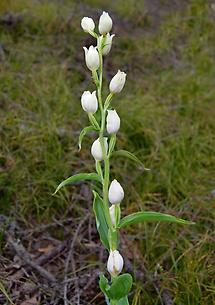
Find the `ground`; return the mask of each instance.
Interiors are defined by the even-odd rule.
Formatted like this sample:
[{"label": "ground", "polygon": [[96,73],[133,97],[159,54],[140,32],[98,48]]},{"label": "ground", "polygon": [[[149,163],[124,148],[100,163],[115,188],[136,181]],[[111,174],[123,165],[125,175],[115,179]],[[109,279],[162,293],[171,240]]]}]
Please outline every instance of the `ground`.
[{"label": "ground", "polygon": [[146,173],[128,160],[114,158],[111,162],[111,176],[121,181],[125,191],[125,199],[122,207],[124,215],[139,210],[153,210],[171,214],[197,222],[191,226],[181,226],[174,224],[147,224],[130,227],[122,232],[121,251],[126,258],[125,270],[132,272],[135,282],[129,298],[132,305],[170,304],[182,305],[215,305],[214,261],[215,153],[215,88],[214,84],[215,70],[215,5],[214,1],[198,0],[188,1],[152,0],[105,1],[97,0],[73,1],[1,0],[0,5],[0,134],[1,138],[0,147],[0,255],[0,304],[66,304],[67,299],[73,304],[105,304],[98,288],[98,275],[101,270],[105,272],[107,254],[101,245],[95,227],[90,186],[83,183],[63,189],[56,196],[52,195],[59,182],[78,171],[90,172],[95,167],[88,149],[95,138],[95,133],[85,138],[81,152],[77,148],[79,131],[89,123],[80,106],[80,97],[83,91],[93,89],[92,81],[85,65],[82,47],[95,42],[80,29],[80,19],[84,16],[91,16],[97,21],[103,9],[112,15],[116,35],[111,53],[105,62],[105,86],[118,69],[128,72],[127,82],[124,90],[113,102],[122,120],[116,147],[134,152],[151,171]]}]

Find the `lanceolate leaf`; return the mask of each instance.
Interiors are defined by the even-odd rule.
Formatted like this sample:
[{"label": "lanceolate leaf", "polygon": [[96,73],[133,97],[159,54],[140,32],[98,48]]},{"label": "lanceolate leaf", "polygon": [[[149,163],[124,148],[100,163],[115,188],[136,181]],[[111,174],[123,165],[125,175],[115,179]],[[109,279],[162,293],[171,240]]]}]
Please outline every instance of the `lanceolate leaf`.
[{"label": "lanceolate leaf", "polygon": [[98,174],[96,173],[80,173],[75,175],[74,175],[61,182],[58,186],[54,193],[55,194],[63,187],[67,185],[68,185],[84,180],[91,180],[101,182],[101,180]]},{"label": "lanceolate leaf", "polygon": [[145,168],[142,162],[132,153],[125,150],[119,150],[112,153],[113,156],[120,156],[128,158],[140,165],[146,170],[150,170],[146,168]]},{"label": "lanceolate leaf", "polygon": [[[109,288],[107,288],[106,292],[110,299],[116,300],[120,300],[128,295],[128,294],[131,289],[133,280],[131,275],[127,273],[125,273],[113,279],[113,282]],[[121,304],[123,304],[122,302]]]},{"label": "lanceolate leaf", "polygon": [[152,222],[156,222],[154,221],[163,222],[170,222],[182,224],[194,224],[193,222],[187,221],[168,214],[166,214],[155,212],[145,211],[147,212],[139,212],[132,214],[129,215],[125,217],[120,221],[119,228],[125,227],[125,226],[142,222],[147,222],[145,221]]},{"label": "lanceolate leaf", "polygon": [[79,145],[79,150],[81,150],[82,141],[84,137],[88,132],[93,131],[96,129],[92,126],[88,126],[84,128],[83,128],[79,136],[78,147]]},{"label": "lanceolate leaf", "polygon": [[106,220],[104,211],[103,202],[102,198],[94,191],[93,190],[94,197],[93,208],[95,215],[96,219],[96,223],[97,229],[99,233],[100,237],[100,239],[105,247],[109,250],[108,233],[108,226]]}]

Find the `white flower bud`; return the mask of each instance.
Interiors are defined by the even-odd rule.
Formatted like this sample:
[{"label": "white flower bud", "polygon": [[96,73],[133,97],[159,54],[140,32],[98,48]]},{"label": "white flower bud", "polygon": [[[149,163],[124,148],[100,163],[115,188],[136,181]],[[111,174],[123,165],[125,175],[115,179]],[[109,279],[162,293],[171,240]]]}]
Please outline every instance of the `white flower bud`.
[{"label": "white flower bud", "polygon": [[122,271],[123,267],[123,258],[119,252],[118,250],[113,250],[115,251],[110,251],[110,252],[107,264],[107,269],[109,273],[113,276],[116,276]]},{"label": "white flower bud", "polygon": [[123,88],[125,84],[126,78],[126,73],[122,72],[119,69],[117,73],[114,77],[113,77],[110,83],[109,88],[111,93],[117,93],[121,92],[121,91]]},{"label": "white flower bud", "polygon": [[110,35],[109,32],[106,36],[103,49],[102,48],[102,53],[104,56],[108,54],[110,52],[112,44],[112,40],[115,35],[115,34]]},{"label": "white flower bud", "polygon": [[110,216],[112,224],[115,226],[116,224],[115,209],[115,205],[112,205],[109,209]]},{"label": "white flower bud", "polygon": [[[98,139],[94,141],[91,147],[91,153],[95,160],[100,161],[104,160],[103,159],[102,148],[99,138]],[[104,141],[106,153],[107,153],[108,149],[108,145],[107,138],[104,138]]]},{"label": "white flower bud", "polygon": [[97,111],[98,107],[98,103],[96,95],[96,91],[90,93],[90,91],[84,91],[84,92],[81,97],[81,103],[83,110],[87,112],[88,113],[95,113]]},{"label": "white flower bud", "polygon": [[82,18],[81,22],[81,26],[85,32],[94,31],[95,27],[95,24],[92,18],[87,17],[83,17],[85,18]]},{"label": "white flower bud", "polygon": [[124,191],[122,187],[119,182],[115,179],[111,182],[109,189],[108,198],[109,198],[109,202],[112,204],[116,204],[121,203],[122,199],[123,201],[124,195]]},{"label": "white flower bud", "polygon": [[120,127],[120,118],[117,113],[116,110],[108,110],[108,114],[106,120],[107,124],[106,129],[107,127],[107,132],[110,134],[116,134],[118,131]]},{"label": "white flower bud", "polygon": [[85,47],[83,47],[85,54],[85,58],[87,67],[92,71],[95,70],[97,70],[99,66],[99,54],[96,48],[97,47],[91,46],[90,45],[89,50]]},{"label": "white flower bud", "polygon": [[112,27],[112,25],[113,23],[111,18],[107,12],[103,12],[101,16],[100,15],[99,24],[99,33],[103,35],[110,32]]}]

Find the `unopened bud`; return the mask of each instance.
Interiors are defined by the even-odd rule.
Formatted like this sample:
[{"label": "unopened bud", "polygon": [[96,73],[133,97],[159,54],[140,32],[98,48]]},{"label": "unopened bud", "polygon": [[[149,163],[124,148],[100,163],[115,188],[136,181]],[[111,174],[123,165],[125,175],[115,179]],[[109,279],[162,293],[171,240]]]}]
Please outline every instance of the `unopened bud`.
[{"label": "unopened bud", "polygon": [[118,250],[113,250],[115,251],[110,251],[110,252],[107,264],[107,269],[111,276],[116,276],[122,271],[123,267],[123,258],[119,252]]},{"label": "unopened bud", "polygon": [[100,15],[99,24],[99,33],[103,35],[109,33],[111,31],[112,27],[112,25],[113,23],[111,18],[107,12],[103,12],[101,16]]},{"label": "unopened bud", "polygon": [[120,127],[120,118],[117,113],[116,110],[108,110],[108,113],[106,121],[107,121],[107,127],[106,125],[107,131],[110,134],[116,134],[118,131]]},{"label": "unopened bud", "polygon": [[117,73],[114,77],[113,77],[110,83],[109,88],[111,93],[120,93],[123,88],[125,84],[126,78],[126,73],[122,72],[119,69]]},{"label": "unopened bud", "polygon": [[87,67],[92,71],[97,70],[99,66],[99,54],[96,48],[97,47],[91,46],[90,45],[89,50],[85,47],[83,47],[85,54],[85,59]]},{"label": "unopened bud", "polygon": [[[91,153],[95,160],[100,161],[104,160],[103,159],[102,147],[100,141],[99,137],[98,139],[94,141],[91,147]],[[106,154],[108,150],[108,145],[107,138],[104,138],[104,142],[105,148]]]},{"label": "unopened bud", "polygon": [[122,187],[119,182],[115,179],[111,182],[109,189],[108,195],[109,201],[112,204],[116,204],[121,203],[122,199],[123,201],[124,195],[124,191]]},{"label": "unopened bud", "polygon": [[89,91],[84,91],[81,98],[81,103],[83,110],[87,112],[88,113],[95,113],[97,111],[98,107],[98,103],[96,95],[96,91],[92,92],[92,93]]},{"label": "unopened bud", "polygon": [[81,22],[81,26],[85,32],[94,31],[95,27],[95,24],[92,18],[87,17],[83,17],[85,18],[82,18]]}]

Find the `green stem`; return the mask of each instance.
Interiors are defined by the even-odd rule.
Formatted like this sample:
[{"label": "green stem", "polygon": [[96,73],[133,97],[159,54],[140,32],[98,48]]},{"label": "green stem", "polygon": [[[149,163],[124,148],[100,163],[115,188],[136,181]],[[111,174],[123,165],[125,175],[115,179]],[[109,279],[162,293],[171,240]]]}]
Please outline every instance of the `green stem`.
[{"label": "green stem", "polygon": [[[99,105],[101,113],[101,126],[99,135],[99,139],[101,144],[104,163],[104,169],[103,190],[103,196],[104,206],[106,218],[107,223],[111,232],[113,231],[113,227],[110,216],[109,210],[108,197],[109,177],[110,166],[109,163],[109,157],[106,151],[105,144],[104,136],[105,124],[106,114],[106,110],[108,110],[103,107],[102,98],[102,83],[103,69],[103,65],[102,48],[103,38],[99,39],[98,40],[98,50],[100,63],[99,72],[99,85],[97,88]],[[111,249],[111,244],[110,247]]]}]

